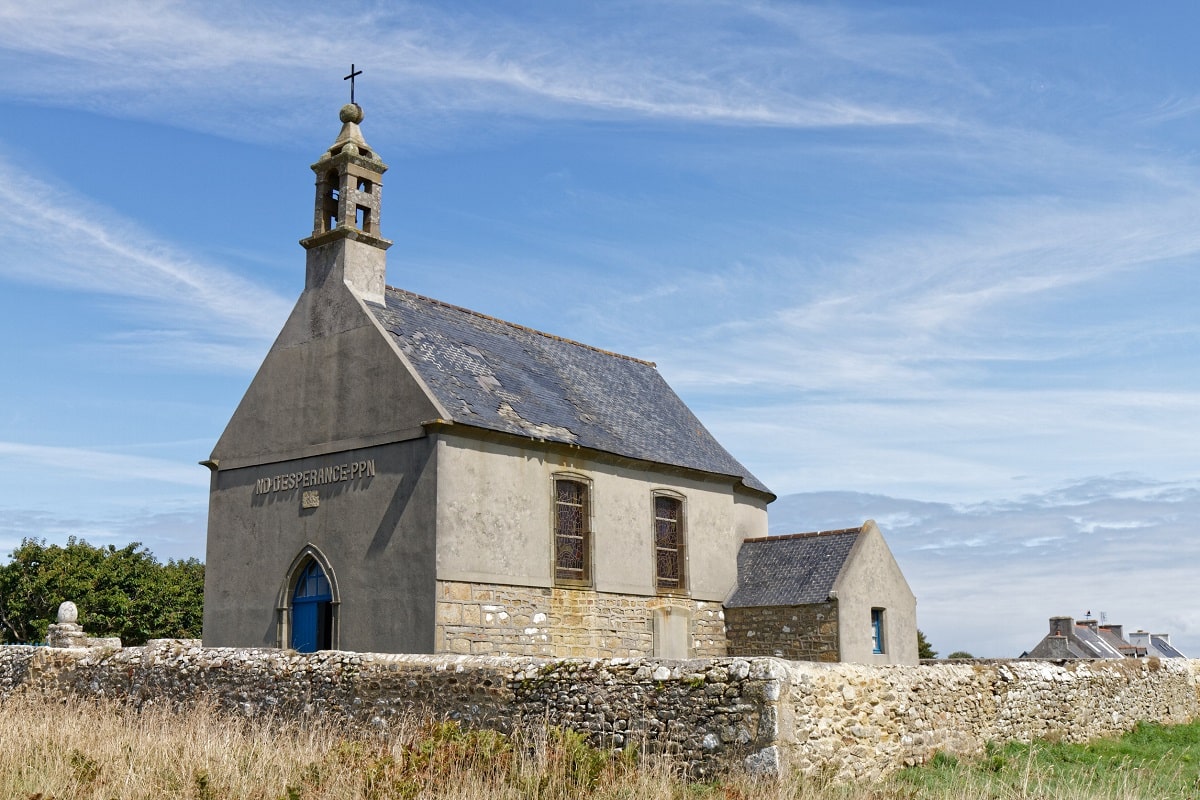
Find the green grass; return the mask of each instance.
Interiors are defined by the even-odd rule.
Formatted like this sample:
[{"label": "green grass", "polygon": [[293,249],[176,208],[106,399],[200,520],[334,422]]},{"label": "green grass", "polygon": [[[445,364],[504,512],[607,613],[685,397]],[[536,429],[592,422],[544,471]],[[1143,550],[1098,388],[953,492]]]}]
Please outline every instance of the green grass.
[{"label": "green grass", "polygon": [[1185,725],[1169,726],[1142,723],[1122,738],[1098,740],[1085,744],[1058,742],[1013,743],[989,747],[983,758],[964,760],[939,755],[926,765],[901,772],[890,781],[898,788],[907,787],[914,792],[913,797],[957,797],[964,786],[973,787],[978,798],[1200,798],[1200,721]]}]

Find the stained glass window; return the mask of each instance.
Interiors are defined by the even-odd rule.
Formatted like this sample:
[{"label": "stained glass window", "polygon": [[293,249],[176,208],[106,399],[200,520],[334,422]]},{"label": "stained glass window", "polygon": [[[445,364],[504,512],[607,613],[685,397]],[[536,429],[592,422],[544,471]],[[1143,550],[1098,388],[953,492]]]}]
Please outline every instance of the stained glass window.
[{"label": "stained glass window", "polygon": [[658,589],[678,590],[683,588],[683,562],[684,554],[682,500],[667,496],[655,496],[655,532],[656,580]]},{"label": "stained glass window", "polygon": [[585,483],[569,480],[555,480],[555,579],[561,581],[584,583],[590,580],[589,567],[589,530],[588,487]]}]

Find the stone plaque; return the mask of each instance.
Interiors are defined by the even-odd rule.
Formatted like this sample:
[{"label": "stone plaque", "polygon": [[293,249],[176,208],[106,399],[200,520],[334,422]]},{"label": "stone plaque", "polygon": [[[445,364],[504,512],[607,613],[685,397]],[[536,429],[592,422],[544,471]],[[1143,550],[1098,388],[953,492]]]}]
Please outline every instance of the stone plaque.
[{"label": "stone plaque", "polygon": [[305,490],[302,495],[302,508],[317,508],[320,504],[320,500],[319,491],[315,490]]}]

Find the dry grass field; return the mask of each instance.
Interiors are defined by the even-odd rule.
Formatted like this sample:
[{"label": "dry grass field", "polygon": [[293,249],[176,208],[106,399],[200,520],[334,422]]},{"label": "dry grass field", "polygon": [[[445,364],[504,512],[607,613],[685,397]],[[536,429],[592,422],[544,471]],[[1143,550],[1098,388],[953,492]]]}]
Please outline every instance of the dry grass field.
[{"label": "dry grass field", "polygon": [[766,782],[735,775],[716,782],[690,781],[661,764],[629,753],[611,754],[592,749],[571,733],[553,732],[527,739],[461,730],[454,724],[414,724],[386,736],[351,732],[331,724],[301,725],[280,720],[244,720],[204,707],[176,713],[166,708],[145,707],[138,712],[117,703],[13,697],[0,703],[0,799],[57,800],[260,798],[274,800],[422,798],[476,800],[543,798],[602,798],[705,800],[911,800],[915,798],[1043,800],[1192,797],[1200,793],[1195,758],[1200,758],[1200,727],[1142,729],[1121,740],[1085,748],[1047,744],[1033,747],[1010,746],[969,764],[945,758],[872,786],[830,786],[797,779]]}]

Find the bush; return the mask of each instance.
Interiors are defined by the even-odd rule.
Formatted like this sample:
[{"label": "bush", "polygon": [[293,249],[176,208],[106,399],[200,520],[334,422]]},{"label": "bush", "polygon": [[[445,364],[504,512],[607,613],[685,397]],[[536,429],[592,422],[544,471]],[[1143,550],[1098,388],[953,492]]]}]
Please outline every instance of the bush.
[{"label": "bush", "polygon": [[918,658],[923,659],[933,659],[937,657],[937,651],[933,649],[922,631],[918,628],[917,635]]},{"label": "bush", "polygon": [[78,603],[80,614],[79,623],[92,636],[119,636],[124,644],[139,645],[151,638],[194,638],[200,636],[203,605],[204,565],[196,559],[157,561],[149,550],[134,542],[120,549],[110,545],[97,548],[72,536],[65,546],[47,545],[44,540],[25,538],[13,552],[9,563],[0,567],[0,630],[4,643],[38,642],[45,639],[49,624],[55,621],[59,604],[68,600]]}]

